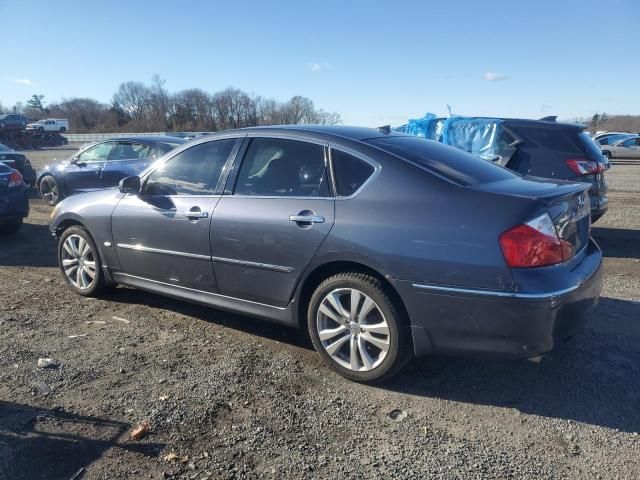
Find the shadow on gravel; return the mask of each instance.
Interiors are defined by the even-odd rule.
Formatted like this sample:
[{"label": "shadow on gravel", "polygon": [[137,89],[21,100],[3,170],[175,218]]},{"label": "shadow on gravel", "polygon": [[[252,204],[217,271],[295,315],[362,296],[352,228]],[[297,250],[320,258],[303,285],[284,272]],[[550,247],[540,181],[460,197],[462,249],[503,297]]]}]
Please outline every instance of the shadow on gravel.
[{"label": "shadow on gravel", "polygon": [[631,230],[615,228],[603,228],[595,227],[591,230],[593,236],[601,248],[605,257],[622,258],[640,258],[640,230]]},{"label": "shadow on gravel", "polygon": [[[157,456],[165,445],[150,443],[129,443],[118,439],[130,428],[129,424],[96,417],[83,416],[65,412],[0,401],[0,480],[20,480],[25,479],[70,480],[81,468],[85,468],[114,446],[148,456]],[[82,474],[76,478],[83,478]]]},{"label": "shadow on gravel", "polygon": [[181,315],[190,316],[200,320],[221,325],[253,335],[305,348],[312,349],[310,341],[297,329],[247,316],[240,315],[209,307],[202,306],[181,300],[175,300],[161,295],[130,288],[119,287],[108,294],[104,299],[114,302],[137,305],[142,304],[154,308],[164,309]]},{"label": "shadow on gravel", "polygon": [[25,223],[17,233],[12,235],[0,235],[0,266],[57,267],[56,250],[56,243],[49,232],[48,225]]},{"label": "shadow on gravel", "polygon": [[540,363],[494,359],[460,359],[429,357],[415,359],[398,377],[384,388],[409,394],[475,404],[513,408],[523,413],[563,419],[616,429],[626,432],[640,432],[640,384],[640,303],[607,298],[603,298],[586,329],[569,342],[543,358]]}]

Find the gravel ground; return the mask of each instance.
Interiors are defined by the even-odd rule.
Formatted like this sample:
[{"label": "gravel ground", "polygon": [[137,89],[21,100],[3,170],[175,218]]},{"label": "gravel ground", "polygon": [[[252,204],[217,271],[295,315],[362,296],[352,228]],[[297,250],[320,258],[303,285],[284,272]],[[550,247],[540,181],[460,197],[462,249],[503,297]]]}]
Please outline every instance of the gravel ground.
[{"label": "gravel ground", "polygon": [[[33,195],[30,218],[17,237],[0,239],[0,464],[0,479],[225,478],[263,478],[267,479],[348,478],[640,478],[640,228],[640,163],[614,166],[607,175],[611,188],[610,211],[592,231],[604,250],[606,279],[602,298],[588,327],[569,343],[537,363],[481,359],[423,358],[416,360],[391,384],[375,387],[354,384],[327,370],[294,330],[121,287],[100,301],[81,298],[66,289],[55,264],[55,243],[46,229],[50,208]],[[27,153],[38,168],[51,159],[68,157],[73,151],[69,148]],[[130,439],[131,431],[145,421],[150,429],[140,440]],[[59,366],[38,369],[37,360],[52,357]]]}]

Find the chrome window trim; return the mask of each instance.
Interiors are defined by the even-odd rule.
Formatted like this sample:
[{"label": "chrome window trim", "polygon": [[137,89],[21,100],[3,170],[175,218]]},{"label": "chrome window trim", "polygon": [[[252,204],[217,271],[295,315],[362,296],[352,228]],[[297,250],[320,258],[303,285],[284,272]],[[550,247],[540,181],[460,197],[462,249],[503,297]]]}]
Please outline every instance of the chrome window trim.
[{"label": "chrome window trim", "polygon": [[207,255],[195,254],[191,253],[160,249],[138,245],[127,244],[121,243],[117,243],[117,247],[124,249],[138,251],[148,253],[156,253],[190,258],[206,260],[211,260],[211,256]]},{"label": "chrome window trim", "polygon": [[[332,143],[329,143],[329,155],[335,188],[335,200],[349,200],[358,196],[379,174],[383,167],[377,162],[357,151],[353,149]],[[337,189],[338,188],[337,183],[335,167],[333,164],[333,150],[337,150],[352,156],[369,164],[374,168],[374,171],[367,179],[354,193],[349,196],[339,196]]]},{"label": "chrome window trim", "polygon": [[126,277],[145,281],[174,288],[205,294],[214,297],[231,299],[240,302],[249,303],[262,306],[281,311],[286,310],[286,307],[278,307],[273,305],[239,298],[201,290],[191,288],[142,277],[119,272],[115,272],[112,274],[116,277]]},{"label": "chrome window trim", "polygon": [[582,285],[576,285],[563,289],[550,292],[538,293],[527,293],[487,290],[436,285],[413,283],[412,286],[417,289],[424,290],[429,290],[439,292],[448,292],[468,294],[499,297],[508,298],[539,299],[544,299],[556,297],[566,294],[578,289]]},{"label": "chrome window trim", "polygon": [[276,265],[242,260],[220,257],[212,256],[211,259],[215,262],[224,263],[234,265],[248,266],[249,267],[262,269],[275,271],[283,273],[290,273],[294,271],[294,267]]}]

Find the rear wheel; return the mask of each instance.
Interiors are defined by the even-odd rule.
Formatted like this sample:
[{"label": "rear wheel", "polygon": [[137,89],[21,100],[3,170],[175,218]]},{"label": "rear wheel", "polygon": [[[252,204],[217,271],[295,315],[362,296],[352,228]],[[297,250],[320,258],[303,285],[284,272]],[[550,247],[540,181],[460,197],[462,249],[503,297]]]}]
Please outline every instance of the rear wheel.
[{"label": "rear wheel", "polygon": [[60,133],[64,133],[66,131],[66,127],[61,127],[60,129]]},{"label": "rear wheel", "polygon": [[380,280],[369,275],[354,272],[340,274],[330,277],[318,286],[311,299],[308,310],[308,328],[314,347],[326,364],[346,378],[363,383],[375,383],[384,381],[392,377],[404,366],[411,356],[411,344],[407,325],[402,316],[401,310]]},{"label": "rear wheel", "polygon": [[89,233],[83,227],[73,226],[64,231],[60,238],[58,248],[58,260],[60,269],[67,284],[74,292],[84,296],[96,296],[103,292],[107,285],[97,247]]},{"label": "rear wheel", "polygon": [[58,182],[52,175],[47,175],[42,178],[38,186],[38,190],[40,195],[48,204],[52,206],[58,203],[62,198]]}]

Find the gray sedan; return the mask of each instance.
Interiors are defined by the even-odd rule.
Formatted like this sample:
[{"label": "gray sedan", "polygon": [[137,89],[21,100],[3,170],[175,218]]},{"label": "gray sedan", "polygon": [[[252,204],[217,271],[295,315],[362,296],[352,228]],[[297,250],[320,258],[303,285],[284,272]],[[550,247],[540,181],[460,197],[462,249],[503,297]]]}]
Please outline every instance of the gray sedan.
[{"label": "gray sedan", "polygon": [[602,146],[603,154],[609,158],[626,159],[640,159],[640,136],[631,136],[619,140],[610,145],[606,145]]},{"label": "gray sedan", "polygon": [[91,297],[119,284],[265,319],[279,325],[306,329],[323,361],[342,375],[358,382],[376,382],[390,378],[414,355],[451,352],[532,357],[550,350],[579,331],[601,292],[601,251],[590,237],[589,184],[524,177],[449,146],[388,130],[333,126],[295,126],[255,128],[223,132],[198,139],[171,152],[141,174],[121,180],[119,188],[76,195],[63,200],[53,211],[50,229],[59,240],[58,256],[61,273],[71,291]]}]

